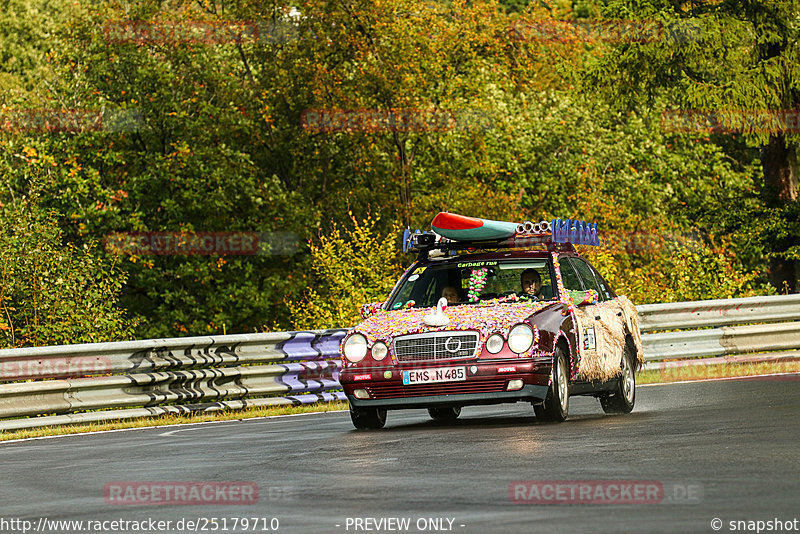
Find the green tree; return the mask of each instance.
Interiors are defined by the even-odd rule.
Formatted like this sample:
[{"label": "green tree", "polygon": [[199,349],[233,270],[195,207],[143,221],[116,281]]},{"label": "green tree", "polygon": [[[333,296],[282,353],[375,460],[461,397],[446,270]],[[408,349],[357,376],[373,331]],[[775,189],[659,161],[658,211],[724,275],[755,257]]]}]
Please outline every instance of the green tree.
[{"label": "green tree", "polygon": [[[650,110],[654,98],[666,95],[674,105],[700,114],[678,115],[713,129],[741,131],[749,145],[759,147],[763,178],[762,197],[767,209],[786,215],[797,212],[798,192],[797,146],[800,139],[797,128],[781,119],[782,113],[790,110],[795,118],[800,105],[800,43],[800,13],[796,0],[749,0],[738,2],[685,2],[681,0],[612,0],[604,4],[604,15],[609,18],[636,19],[660,25],[666,30],[660,39],[639,43],[629,41],[599,52],[589,81],[610,87],[614,93],[625,97],[625,101]],[[792,233],[780,239],[776,234],[760,239],[774,246],[769,252],[771,281],[778,290],[800,291],[800,258],[791,247],[800,241],[800,234]],[[678,127],[686,125],[678,119]]]},{"label": "green tree", "polygon": [[13,204],[0,206],[0,344],[4,347],[31,346],[123,340],[131,338],[131,323],[117,304],[126,276],[115,263],[101,257],[95,247],[89,244],[80,246],[64,242],[55,214],[42,211],[33,199],[27,198]]},{"label": "green tree", "polygon": [[340,228],[337,224],[328,234],[322,234],[310,245],[314,275],[308,279],[309,286],[303,299],[299,301],[286,301],[292,315],[293,327],[299,329],[339,328],[355,325],[359,320],[359,309],[364,304],[385,300],[403,270],[398,260],[398,250],[395,244],[401,228],[399,224],[395,224],[387,235],[382,235],[377,229],[378,217],[368,216],[360,221],[351,215],[351,227]]}]

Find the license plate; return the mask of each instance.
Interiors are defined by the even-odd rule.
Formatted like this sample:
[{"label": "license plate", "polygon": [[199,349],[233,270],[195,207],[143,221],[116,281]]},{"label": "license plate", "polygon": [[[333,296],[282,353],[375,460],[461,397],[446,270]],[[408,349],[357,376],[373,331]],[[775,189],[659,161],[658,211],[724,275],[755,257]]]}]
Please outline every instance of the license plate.
[{"label": "license plate", "polygon": [[403,370],[403,385],[426,383],[433,383],[455,381],[461,381],[466,380],[466,367],[445,367],[443,368],[434,368],[407,370]]}]

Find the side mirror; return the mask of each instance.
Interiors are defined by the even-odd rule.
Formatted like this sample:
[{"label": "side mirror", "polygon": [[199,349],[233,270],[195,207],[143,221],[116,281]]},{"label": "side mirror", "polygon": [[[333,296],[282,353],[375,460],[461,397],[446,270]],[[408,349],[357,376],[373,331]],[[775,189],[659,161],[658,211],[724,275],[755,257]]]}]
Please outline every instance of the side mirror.
[{"label": "side mirror", "polygon": [[377,313],[382,310],[383,302],[374,302],[365,304],[360,307],[360,314],[363,319],[365,319]]}]

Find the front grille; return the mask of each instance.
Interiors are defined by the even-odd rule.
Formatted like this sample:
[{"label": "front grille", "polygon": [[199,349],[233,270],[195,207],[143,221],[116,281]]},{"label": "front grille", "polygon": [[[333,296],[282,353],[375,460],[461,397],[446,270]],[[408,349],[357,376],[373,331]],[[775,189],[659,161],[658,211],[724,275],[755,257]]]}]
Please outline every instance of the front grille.
[{"label": "front grille", "polygon": [[373,384],[366,387],[372,399],[380,399],[443,395],[465,394],[472,393],[492,393],[505,391],[507,380],[503,378],[473,380],[464,382],[453,382],[430,384],[411,385],[405,386],[401,384]]},{"label": "front grille", "polygon": [[407,335],[394,338],[394,350],[398,361],[403,362],[434,361],[474,357],[478,349],[479,337],[478,332],[472,331],[445,331],[431,333]]}]

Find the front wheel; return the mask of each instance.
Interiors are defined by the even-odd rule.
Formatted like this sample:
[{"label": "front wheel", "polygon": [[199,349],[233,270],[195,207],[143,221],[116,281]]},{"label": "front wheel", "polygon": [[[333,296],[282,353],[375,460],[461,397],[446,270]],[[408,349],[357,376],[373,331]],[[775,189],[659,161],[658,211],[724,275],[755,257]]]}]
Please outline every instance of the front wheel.
[{"label": "front wheel", "polygon": [[447,422],[456,420],[459,416],[461,412],[461,407],[438,407],[436,408],[429,408],[428,411],[430,416],[433,420],[438,421]]},{"label": "front wheel", "polygon": [[626,414],[631,412],[634,406],[635,400],[635,377],[633,359],[633,351],[629,343],[625,344],[621,365],[622,371],[618,383],[613,392],[600,397],[601,406],[606,414]]},{"label": "front wheel", "polygon": [[569,399],[568,384],[569,374],[566,354],[564,352],[560,344],[555,350],[552,374],[552,380],[545,399],[543,403],[532,405],[537,418],[544,421],[561,422],[565,421],[568,415]]},{"label": "front wheel", "polygon": [[373,429],[379,429],[384,427],[386,420],[387,414],[385,409],[371,408],[356,408],[350,405],[350,414],[352,422],[355,428],[360,430]]}]

